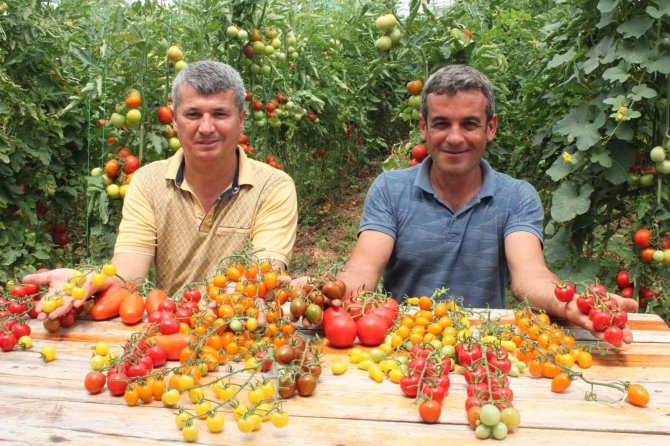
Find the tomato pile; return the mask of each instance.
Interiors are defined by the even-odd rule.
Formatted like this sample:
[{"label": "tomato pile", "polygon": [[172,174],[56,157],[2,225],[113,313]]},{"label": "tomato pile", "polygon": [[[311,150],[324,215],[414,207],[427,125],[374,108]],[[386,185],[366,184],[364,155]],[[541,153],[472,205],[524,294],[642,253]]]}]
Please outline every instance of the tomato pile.
[{"label": "tomato pile", "polygon": [[[105,343],[96,343],[91,361],[91,370],[83,384],[91,394],[100,393],[106,385],[111,395],[122,396],[129,406],[160,400],[167,408],[179,405],[183,394],[187,394],[193,408],[181,408],[176,420],[186,441],[196,441],[198,429],[196,419],[203,419],[210,432],[222,432],[224,420],[221,408],[230,407],[241,431],[250,432],[259,429],[263,421],[271,420],[276,427],[283,427],[288,421],[288,415],[281,410],[280,400],[295,396],[308,397],[315,391],[322,368],[320,353],[316,347],[295,333],[295,327],[289,318],[284,316],[281,305],[298,296],[305,298],[306,287],[295,288],[285,283],[280,271],[274,270],[270,262],[247,259],[226,266],[202,283],[189,284],[176,296],[170,297],[160,290],[151,290],[144,301],[148,318],[143,330],[132,335],[128,340],[121,355],[114,357]],[[319,293],[329,293],[329,281],[322,279]],[[211,379],[204,378],[218,371],[222,363],[228,363],[226,370]],[[178,365],[169,368],[166,361],[178,361]],[[128,289],[120,288],[128,295],[132,294]]]},{"label": "tomato pile", "polygon": [[31,348],[32,344],[31,329],[27,322],[31,318],[37,318],[36,307],[42,296],[40,287],[32,284],[22,284],[12,286],[7,294],[0,295],[0,349],[4,352],[13,350],[17,345],[24,350]]},{"label": "tomato pile", "polygon": [[399,305],[396,300],[382,294],[364,290],[357,295],[348,295],[342,299],[346,291],[343,284],[337,291],[327,291],[334,305],[326,310],[323,319],[323,324],[325,335],[331,346],[341,348],[350,347],[358,339],[361,344],[367,346],[379,346],[384,340],[390,327],[395,323],[399,310]]},{"label": "tomato pile", "polygon": [[652,231],[646,228],[641,228],[636,231],[633,237],[633,242],[640,250],[640,258],[645,262],[649,263],[653,262],[667,266],[670,266],[670,231],[665,231],[653,245],[653,235]]}]

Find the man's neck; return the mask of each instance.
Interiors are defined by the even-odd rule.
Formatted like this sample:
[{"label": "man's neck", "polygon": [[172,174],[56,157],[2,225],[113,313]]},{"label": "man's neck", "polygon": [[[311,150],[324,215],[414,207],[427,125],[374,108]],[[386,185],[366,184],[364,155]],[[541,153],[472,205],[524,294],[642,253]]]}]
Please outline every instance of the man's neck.
[{"label": "man's neck", "polygon": [[454,212],[456,212],[472,199],[481,189],[483,181],[483,172],[480,166],[469,175],[465,176],[456,176],[446,177],[437,173],[435,169],[431,167],[430,174],[430,178],[431,184],[436,193],[449,207]]},{"label": "man's neck", "polygon": [[206,212],[209,210],[219,196],[231,187],[235,176],[238,164],[237,155],[233,151],[232,159],[218,162],[199,162],[195,160],[189,160],[185,158],[184,178],[195,195],[197,196]]}]

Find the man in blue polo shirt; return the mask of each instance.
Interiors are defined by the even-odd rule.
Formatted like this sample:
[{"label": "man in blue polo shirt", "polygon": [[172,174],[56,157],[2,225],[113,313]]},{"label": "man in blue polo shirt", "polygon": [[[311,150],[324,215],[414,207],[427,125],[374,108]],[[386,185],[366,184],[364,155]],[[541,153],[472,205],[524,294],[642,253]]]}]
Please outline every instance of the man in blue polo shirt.
[{"label": "man in blue polo shirt", "polygon": [[[453,295],[462,296],[466,306],[504,308],[505,290],[509,283],[516,299],[528,299],[533,307],[545,309],[548,313],[572,321],[593,332],[592,322],[577,309],[575,300],[567,305],[555,299],[553,291],[560,278],[548,269],[542,251],[543,210],[538,194],[530,184],[497,172],[483,159],[487,144],[494,139],[498,125],[492,85],[487,77],[467,65],[453,65],[437,70],[425,84],[419,128],[430,155],[420,165],[407,169],[383,173],[376,179],[367,195],[357,243],[341,276],[349,290],[374,289],[382,275],[385,287],[395,299],[402,300],[407,296],[429,295],[437,288],[448,287]],[[626,311],[636,311],[637,302],[615,296]],[[625,328],[623,341],[632,342],[630,330]]]}]

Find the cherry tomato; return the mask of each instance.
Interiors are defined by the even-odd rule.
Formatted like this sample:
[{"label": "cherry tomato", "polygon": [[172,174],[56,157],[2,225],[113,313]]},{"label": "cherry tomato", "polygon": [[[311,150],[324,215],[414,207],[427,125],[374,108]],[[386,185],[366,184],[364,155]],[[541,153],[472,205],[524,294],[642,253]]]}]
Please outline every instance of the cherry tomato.
[{"label": "cherry tomato", "polygon": [[97,394],[101,392],[104,387],[106,382],[106,378],[104,374],[98,371],[93,371],[86,374],[84,385],[87,391],[91,394]]},{"label": "cherry tomato", "polygon": [[441,414],[441,403],[437,401],[433,400],[429,400],[422,403],[419,408],[419,413],[423,421],[430,424],[434,423],[438,421]]},{"label": "cherry tomato", "polygon": [[647,405],[650,399],[649,394],[645,387],[639,384],[631,384],[626,387],[627,393],[627,400],[632,404],[641,407],[643,407]]},{"label": "cherry tomato", "polygon": [[573,284],[569,282],[564,282],[557,285],[554,291],[555,296],[559,301],[564,302],[571,302],[575,294],[575,288]]}]

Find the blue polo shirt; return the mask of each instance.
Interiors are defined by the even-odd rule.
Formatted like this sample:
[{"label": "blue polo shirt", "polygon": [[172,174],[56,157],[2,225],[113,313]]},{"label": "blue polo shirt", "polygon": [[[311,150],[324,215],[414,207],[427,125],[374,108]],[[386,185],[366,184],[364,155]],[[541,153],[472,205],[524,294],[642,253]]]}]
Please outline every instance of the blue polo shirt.
[{"label": "blue polo shirt", "polygon": [[543,210],[537,191],[528,183],[495,171],[484,159],[479,162],[484,176],[481,189],[469,202],[455,213],[436,194],[430,182],[429,173],[432,161],[429,156],[424,162],[411,168],[383,173],[375,180],[366,197],[359,233],[368,230],[380,231],[396,239],[394,249],[383,274],[384,287],[395,299],[402,301],[407,296],[431,295],[436,288],[448,287],[452,296],[463,296],[465,306],[503,308],[506,288],[510,281],[504,246],[504,238],[512,232],[523,231],[535,234],[542,243]]}]

